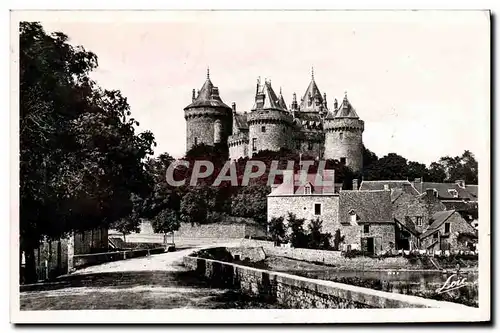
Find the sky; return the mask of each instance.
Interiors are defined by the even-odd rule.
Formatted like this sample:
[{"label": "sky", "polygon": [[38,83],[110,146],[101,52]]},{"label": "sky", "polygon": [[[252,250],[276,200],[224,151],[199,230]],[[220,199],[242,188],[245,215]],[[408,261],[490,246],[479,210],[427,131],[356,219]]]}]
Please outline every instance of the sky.
[{"label": "sky", "polygon": [[91,76],[103,88],[120,90],[128,99],[133,117],[140,122],[139,131],[152,130],[157,142],[156,155],[166,152],[175,157],[182,157],[185,151],[185,124],[183,108],[191,102],[192,89],[200,89],[205,80],[208,66],[212,82],[219,88],[222,100],[229,105],[235,101],[238,112],[249,111],[253,104],[257,77],[270,79],[276,92],[282,89],[286,103],[290,106],[294,91],[300,101],[311,79],[311,66],[320,92],[326,93],[329,106],[333,106],[334,97],[341,101],[346,91],[350,101],[365,124],[363,139],[365,146],[381,157],[392,151],[412,160],[428,164],[446,155],[457,156],[467,149],[477,154],[489,145],[488,133],[490,105],[490,80],[489,16],[483,12],[417,11],[395,12],[370,11],[277,12],[189,12],[97,13],[53,12],[51,16],[34,17],[48,32],[61,31],[68,35],[71,43],[82,46],[98,55],[99,67]]}]

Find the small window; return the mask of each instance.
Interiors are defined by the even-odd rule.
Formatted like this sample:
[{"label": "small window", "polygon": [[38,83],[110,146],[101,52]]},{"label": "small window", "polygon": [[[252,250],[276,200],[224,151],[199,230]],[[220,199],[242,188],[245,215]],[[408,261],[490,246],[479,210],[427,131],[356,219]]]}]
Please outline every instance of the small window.
[{"label": "small window", "polygon": [[308,150],[313,150],[313,145],[310,141],[308,144]]},{"label": "small window", "polygon": [[422,226],[423,218],[421,216],[417,216],[416,219],[416,225],[418,226]]},{"label": "small window", "polygon": [[346,158],[345,157],[341,157],[340,159],[340,163],[345,165],[346,163]]},{"label": "small window", "polygon": [[370,225],[367,224],[363,225],[363,233],[367,234],[371,231],[369,231],[369,226]]},{"label": "small window", "polygon": [[388,184],[384,184],[384,190],[387,191],[389,190],[389,185]]},{"label": "small window", "polygon": [[314,206],[315,215],[321,215],[321,204],[319,203],[315,203]]},{"label": "small window", "polygon": [[264,132],[262,133],[266,132],[266,127],[264,126],[261,127],[261,132]]},{"label": "small window", "polygon": [[252,151],[255,152],[257,151],[257,140],[258,139],[254,138],[252,140]]},{"label": "small window", "polygon": [[304,191],[305,194],[311,194],[311,187],[309,186],[305,186]]},{"label": "small window", "polygon": [[458,192],[454,189],[449,189],[448,191],[454,198],[458,198]]},{"label": "small window", "polygon": [[194,145],[198,145],[198,139],[196,136],[194,139]]},{"label": "small window", "polygon": [[343,134],[341,131],[339,134],[339,139],[342,140],[343,140]]},{"label": "small window", "polygon": [[449,233],[450,231],[450,223],[445,223],[445,233]]},{"label": "small window", "polygon": [[437,239],[438,238],[438,234],[436,232],[433,236],[434,239]]}]

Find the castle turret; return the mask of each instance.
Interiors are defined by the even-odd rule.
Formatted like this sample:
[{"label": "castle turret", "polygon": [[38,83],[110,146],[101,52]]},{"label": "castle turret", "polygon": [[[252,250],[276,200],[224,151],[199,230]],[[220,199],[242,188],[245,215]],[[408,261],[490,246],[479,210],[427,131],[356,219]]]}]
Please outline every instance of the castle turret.
[{"label": "castle turret", "polygon": [[264,150],[269,150],[276,151],[282,148],[292,149],[293,118],[290,113],[286,110],[286,105],[283,106],[284,100],[280,102],[280,98],[277,97],[271,86],[271,82],[266,80],[262,85],[259,80],[257,86],[255,99],[255,103],[247,118],[249,129],[249,155],[250,157],[259,151]]},{"label": "castle turret", "polygon": [[342,163],[351,168],[354,173],[361,172],[363,160],[363,149],[362,134],[364,130],[364,123],[359,117],[349,101],[346,94],[339,108],[327,116],[324,122],[325,138],[325,146],[324,159],[334,159],[338,160]]},{"label": "castle turret", "polygon": [[213,145],[216,143],[227,142],[228,137],[232,131],[232,109],[224,103],[220,97],[218,88],[214,86],[210,79],[210,74],[207,68],[207,77],[205,82],[196,96],[193,88],[192,103],[184,108],[186,123],[186,150],[188,151],[194,146],[200,144]]}]

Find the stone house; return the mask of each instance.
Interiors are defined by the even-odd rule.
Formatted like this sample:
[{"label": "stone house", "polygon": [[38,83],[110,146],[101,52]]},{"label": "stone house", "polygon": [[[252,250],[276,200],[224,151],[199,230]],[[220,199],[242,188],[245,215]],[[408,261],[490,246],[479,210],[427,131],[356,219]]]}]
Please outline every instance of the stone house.
[{"label": "stone house", "polygon": [[[267,196],[267,212],[268,220],[274,217],[284,217],[286,223],[286,218],[289,212],[295,214],[297,218],[302,218],[306,220],[305,226],[313,219],[319,218],[323,221],[322,228],[322,232],[328,232],[333,235],[341,226],[339,222],[339,195],[338,190],[335,185],[331,186],[323,186],[316,183],[316,174],[309,174],[304,182],[301,180],[299,175],[294,175],[291,183],[285,181],[281,184],[273,186],[271,193]],[[333,180],[333,170],[325,170],[325,181],[328,177]]]},{"label": "stone house", "polygon": [[392,212],[390,191],[355,191],[341,191],[339,195],[339,218],[341,226],[341,234],[345,236],[344,242],[346,246],[352,249],[359,249],[369,254],[381,254],[395,249],[395,224],[392,216]]},{"label": "stone house", "polygon": [[426,231],[421,234],[420,238],[421,248],[433,251],[442,250],[444,251],[449,250],[458,251],[462,250],[466,251],[470,250],[474,250],[474,246],[477,242],[477,231],[457,212],[452,210],[437,212],[433,214],[429,222],[430,224]]},{"label": "stone house", "polygon": [[419,195],[414,195],[413,190],[406,186],[401,189],[395,189],[391,191],[392,211],[393,217],[396,224],[396,249],[411,250],[419,248],[419,236],[427,229],[429,220],[434,213],[446,210],[445,206],[434,194],[431,190]]}]

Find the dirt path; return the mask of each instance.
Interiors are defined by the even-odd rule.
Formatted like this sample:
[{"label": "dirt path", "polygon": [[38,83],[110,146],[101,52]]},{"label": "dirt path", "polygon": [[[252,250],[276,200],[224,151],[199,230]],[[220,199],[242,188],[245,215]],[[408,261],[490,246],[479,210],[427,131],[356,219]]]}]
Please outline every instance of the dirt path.
[{"label": "dirt path", "polygon": [[[65,310],[88,309],[159,309],[182,308],[268,308],[273,306],[267,304],[259,303],[231,290],[211,288],[182,266],[182,257],[198,249],[207,247],[199,247],[145,257],[108,263],[83,269],[59,279],[59,284],[49,285],[34,291],[20,292],[21,310]],[[236,244],[218,244],[213,246],[233,246]]]}]

